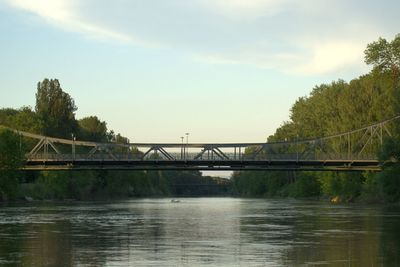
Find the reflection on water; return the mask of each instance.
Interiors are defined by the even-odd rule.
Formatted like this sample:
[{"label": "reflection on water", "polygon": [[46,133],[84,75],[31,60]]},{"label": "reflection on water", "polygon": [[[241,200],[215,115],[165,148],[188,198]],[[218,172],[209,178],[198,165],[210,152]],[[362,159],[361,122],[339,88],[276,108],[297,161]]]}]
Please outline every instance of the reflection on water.
[{"label": "reflection on water", "polygon": [[400,266],[400,208],[390,208],[378,206],[334,206],[322,203],[282,200],[215,198],[183,198],[180,203],[171,203],[170,199],[146,199],[105,203],[79,203],[67,204],[39,203],[28,206],[0,206],[0,266],[182,266],[296,266],[300,265],[311,266],[323,265],[344,266]]}]

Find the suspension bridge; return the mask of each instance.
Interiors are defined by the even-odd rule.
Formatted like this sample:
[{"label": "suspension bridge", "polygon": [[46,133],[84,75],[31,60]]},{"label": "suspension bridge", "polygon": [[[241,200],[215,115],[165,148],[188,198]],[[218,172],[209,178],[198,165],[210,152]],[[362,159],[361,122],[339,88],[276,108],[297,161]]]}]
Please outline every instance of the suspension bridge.
[{"label": "suspension bridge", "polygon": [[26,163],[23,169],[28,171],[51,170],[199,170],[247,170],[334,171],[381,171],[381,166],[376,153],[382,145],[384,137],[391,137],[390,124],[399,119],[400,115],[396,117],[354,130],[329,136],[313,139],[277,142],[257,143],[126,143],[105,143],[63,139],[14,130],[23,140],[32,146],[30,150],[26,155]]}]

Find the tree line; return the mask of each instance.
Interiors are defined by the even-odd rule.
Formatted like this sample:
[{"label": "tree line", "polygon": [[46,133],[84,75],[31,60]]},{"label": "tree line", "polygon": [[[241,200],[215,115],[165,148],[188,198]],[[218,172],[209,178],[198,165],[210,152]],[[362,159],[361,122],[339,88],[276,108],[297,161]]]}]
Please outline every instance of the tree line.
[{"label": "tree line", "polygon": [[[195,171],[178,172],[174,171],[113,171],[51,172],[46,171],[36,172],[23,172],[18,170],[23,166],[25,154],[35,145],[34,140],[29,140],[21,137],[5,127],[48,136],[88,141],[103,142],[125,143],[130,142],[128,138],[107,128],[107,123],[96,116],[92,116],[76,119],[75,114],[77,107],[72,97],[62,89],[60,82],[56,79],[45,79],[37,84],[36,104],[34,109],[25,106],[19,109],[7,108],[0,109],[0,125],[5,126],[0,129],[0,200],[9,200],[21,198],[46,199],[82,199],[105,198],[118,198],[148,196],[192,195],[211,195],[226,194],[227,190],[226,182],[221,187],[221,181],[217,178],[202,176],[201,172]],[[60,146],[60,149],[67,153],[69,148]],[[191,184],[204,185],[199,187],[190,186]],[[140,153],[135,147],[132,152]]]},{"label": "tree line", "polygon": [[[391,41],[382,38],[367,45],[365,52],[365,62],[372,66],[372,70],[368,73],[350,81],[339,80],[326,84],[316,85],[308,96],[300,97],[291,107],[290,118],[279,127],[273,135],[268,137],[268,141],[297,140],[327,136],[360,128],[392,117],[400,113],[400,34]],[[352,201],[356,199],[363,199],[369,201],[400,201],[400,167],[398,163],[384,165],[384,172],[376,173],[365,172],[353,173],[327,172],[256,172],[252,171],[244,172],[235,172],[232,177],[233,190],[237,194],[243,196],[320,197],[339,198],[345,201]],[[391,128],[392,136],[384,140],[383,146],[372,151],[384,162],[388,160],[395,161],[400,160],[400,129],[397,124]]]}]

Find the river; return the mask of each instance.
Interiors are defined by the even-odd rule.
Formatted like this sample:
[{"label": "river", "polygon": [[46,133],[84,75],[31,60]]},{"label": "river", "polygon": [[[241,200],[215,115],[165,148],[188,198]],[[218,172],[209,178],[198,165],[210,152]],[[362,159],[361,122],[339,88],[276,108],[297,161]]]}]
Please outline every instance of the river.
[{"label": "river", "polygon": [[339,205],[310,201],[225,198],[183,198],[176,204],[166,199],[140,199],[111,202],[32,203],[14,204],[0,206],[0,266],[263,266],[400,266],[400,208],[391,206]]}]

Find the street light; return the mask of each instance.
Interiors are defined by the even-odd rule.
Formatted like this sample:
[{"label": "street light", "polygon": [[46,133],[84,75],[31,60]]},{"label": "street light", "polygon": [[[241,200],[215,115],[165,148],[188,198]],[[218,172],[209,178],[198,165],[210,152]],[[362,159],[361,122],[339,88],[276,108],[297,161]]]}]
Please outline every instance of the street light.
[{"label": "street light", "polygon": [[187,160],[188,156],[188,151],[189,153],[188,148],[188,141],[189,133],[185,133],[186,137],[186,148],[187,146],[186,151],[186,155],[185,157]]},{"label": "street light", "polygon": [[71,133],[72,145],[72,155],[74,161],[75,158],[75,144],[76,136],[75,138],[74,133]]},{"label": "street light", "polygon": [[181,138],[181,159],[183,159],[184,151],[184,142],[183,144],[184,140],[184,137],[183,136],[179,137]]}]

